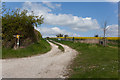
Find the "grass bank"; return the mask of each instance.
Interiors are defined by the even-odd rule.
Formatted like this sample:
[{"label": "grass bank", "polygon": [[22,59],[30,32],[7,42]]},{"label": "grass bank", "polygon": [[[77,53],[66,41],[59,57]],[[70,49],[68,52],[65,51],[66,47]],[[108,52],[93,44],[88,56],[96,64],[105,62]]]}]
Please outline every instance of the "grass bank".
[{"label": "grass bank", "polygon": [[67,45],[76,50],[80,53],[82,54],[78,54],[78,55],[74,60],[71,66],[70,77],[71,78],[118,78],[118,48],[114,48],[99,46],[101,45],[92,44],[78,43],[80,42],[75,43],[70,41],[57,41],[63,44]]},{"label": "grass bank", "polygon": [[51,50],[51,47],[49,43],[43,39],[42,38],[39,42],[32,44],[25,48],[21,48],[16,50],[9,48],[10,49],[6,48],[2,48],[2,57],[3,59],[8,58],[16,58],[27,57],[39,54],[42,54],[47,52]]},{"label": "grass bank", "polygon": [[58,44],[53,41],[49,40],[49,41],[58,46],[58,50],[59,49],[63,52],[64,52],[64,48],[59,44]]}]

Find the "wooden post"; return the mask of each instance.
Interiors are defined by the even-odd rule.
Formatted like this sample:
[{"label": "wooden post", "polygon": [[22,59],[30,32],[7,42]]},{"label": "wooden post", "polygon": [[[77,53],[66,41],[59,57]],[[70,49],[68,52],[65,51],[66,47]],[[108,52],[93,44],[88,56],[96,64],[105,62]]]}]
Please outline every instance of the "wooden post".
[{"label": "wooden post", "polygon": [[74,36],[73,38],[73,43],[74,41]]}]

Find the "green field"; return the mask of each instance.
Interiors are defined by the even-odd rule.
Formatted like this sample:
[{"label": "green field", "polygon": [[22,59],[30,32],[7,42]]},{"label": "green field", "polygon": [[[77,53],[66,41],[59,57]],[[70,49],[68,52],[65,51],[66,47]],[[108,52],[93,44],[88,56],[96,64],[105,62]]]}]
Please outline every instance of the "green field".
[{"label": "green field", "polygon": [[[75,42],[77,43],[70,41],[57,41],[59,42],[63,44],[67,45],[74,49],[78,51],[79,53],[75,59],[74,60],[71,66],[71,71],[69,72],[70,74],[70,78],[117,78],[118,76],[118,48],[105,47],[95,44],[90,44]],[[54,40],[56,41],[58,40]]]},{"label": "green field", "polygon": [[21,48],[16,50],[9,48],[10,49],[6,48],[2,48],[2,56],[3,60],[5,58],[16,58],[27,57],[31,56],[45,53],[51,50],[51,47],[49,43],[43,39],[42,38],[39,42],[32,44],[25,48]]}]

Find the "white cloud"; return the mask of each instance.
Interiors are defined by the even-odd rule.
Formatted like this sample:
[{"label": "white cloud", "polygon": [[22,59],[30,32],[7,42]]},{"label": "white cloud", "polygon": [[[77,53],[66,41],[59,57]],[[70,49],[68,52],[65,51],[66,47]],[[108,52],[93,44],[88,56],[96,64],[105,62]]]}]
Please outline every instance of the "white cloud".
[{"label": "white cloud", "polygon": [[[51,2],[118,2],[120,0],[30,0],[28,1],[35,2],[44,2],[42,1]],[[29,0],[2,0],[2,2],[24,2]]]},{"label": "white cloud", "polygon": [[47,36],[52,37],[56,37],[57,34],[60,34],[72,36],[79,36],[79,37],[81,36],[75,33],[69,32],[65,30],[61,29],[57,27],[51,27],[53,28],[47,27],[35,27],[35,29],[41,32],[41,34],[45,37],[49,37]]},{"label": "white cloud", "polygon": [[50,2],[43,2],[43,4],[44,4],[48,7],[53,9],[58,8],[62,7],[61,6],[61,4],[54,4]]},{"label": "white cloud", "polygon": [[118,25],[109,25],[108,29],[106,31],[106,35],[109,37],[118,37]]},{"label": "white cloud", "polygon": [[56,7],[61,7],[61,4],[56,4],[55,3]]},{"label": "white cloud", "polygon": [[[73,30],[78,31],[85,31],[99,29],[100,27],[96,19],[92,19],[91,17],[81,18],[83,17],[74,16],[71,14],[58,14],[58,15],[51,13],[52,11],[52,9],[48,8],[51,7],[52,8],[53,8],[53,4],[49,2],[43,2],[43,3],[48,5],[49,7],[48,7],[46,7],[39,3],[40,4],[36,3],[32,3],[26,2],[25,4],[24,2],[23,8],[24,8],[30,11],[34,11],[35,15],[39,15],[37,16],[43,15],[44,19],[44,23],[47,24],[56,26],[57,25],[63,26],[64,27],[68,27]],[[57,6],[62,6],[59,4],[57,4]]]},{"label": "white cloud", "polygon": [[111,2],[119,2],[120,0],[106,0],[104,1]]},{"label": "white cloud", "polygon": [[31,13],[32,10],[35,14],[37,16],[47,13],[53,11],[47,7],[43,6],[44,5],[37,3],[33,3],[28,1],[24,3],[22,9],[25,9],[29,11],[28,13]]},{"label": "white cloud", "polygon": [[51,14],[47,14],[45,19],[45,23],[51,25],[57,25],[70,27],[72,29],[78,31],[85,31],[99,29],[100,27],[96,19],[88,18],[89,17],[84,18],[76,16],[74,16],[70,14],[57,14],[59,15]]},{"label": "white cloud", "polygon": [[[25,2],[23,5],[23,9],[25,9],[29,10],[29,12],[30,14],[30,11],[34,11],[35,15],[39,16],[43,15],[44,19],[44,23],[50,25],[57,26],[57,25],[65,27],[67,27],[72,30],[76,31],[80,31],[84,32],[82,31],[97,30],[101,30],[101,29],[96,19],[92,19],[91,17],[82,18],[84,17],[75,16],[71,14],[53,14],[52,11],[54,8],[51,6],[54,6],[50,2],[48,6],[48,3],[43,3],[46,4],[48,7],[43,6],[42,3],[37,3]],[[36,28],[41,32],[43,36],[55,36],[55,35],[60,33],[63,34],[68,34],[70,36],[80,36],[80,35],[70,32],[67,31],[59,28],[57,27],[51,27],[53,28],[46,27],[42,27],[40,28]],[[109,27],[106,33],[107,36],[118,36],[118,25],[109,25]],[[59,4],[57,4],[58,6],[59,6]],[[60,7],[61,5],[60,3]]]}]

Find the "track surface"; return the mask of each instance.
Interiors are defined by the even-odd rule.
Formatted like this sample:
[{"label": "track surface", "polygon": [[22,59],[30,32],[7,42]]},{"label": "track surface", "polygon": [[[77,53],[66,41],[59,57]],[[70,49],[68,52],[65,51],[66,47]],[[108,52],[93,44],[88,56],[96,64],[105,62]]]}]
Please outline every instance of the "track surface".
[{"label": "track surface", "polygon": [[5,78],[65,78],[68,71],[67,67],[68,67],[75,56],[76,56],[77,52],[69,47],[65,45],[60,44],[64,47],[65,51],[66,52],[62,52],[57,48],[59,47],[53,44],[54,43],[49,42],[52,47],[51,51],[48,52],[44,54],[31,57],[24,58],[12,59],[6,59],[2,60],[2,77]]}]

